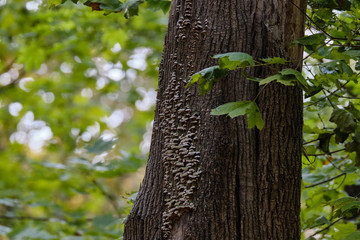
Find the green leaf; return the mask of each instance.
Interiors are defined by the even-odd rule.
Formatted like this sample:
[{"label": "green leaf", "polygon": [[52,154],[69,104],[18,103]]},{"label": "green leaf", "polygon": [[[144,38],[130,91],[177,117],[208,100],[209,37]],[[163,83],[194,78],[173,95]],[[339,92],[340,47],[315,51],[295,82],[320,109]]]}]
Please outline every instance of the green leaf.
[{"label": "green leaf", "polygon": [[307,98],[311,97],[320,92],[323,88],[322,86],[308,86],[308,90],[309,91],[305,92],[305,98]]},{"label": "green leaf", "polygon": [[200,95],[204,95],[205,94],[212,89],[213,84],[219,80],[227,75],[227,71],[226,69],[222,69],[218,66],[211,66],[213,67],[206,68],[196,73],[191,76],[191,80],[186,86],[186,87],[190,87],[196,83],[197,81],[199,84],[199,91]]},{"label": "green leaf", "polygon": [[275,57],[271,58],[265,58],[261,60],[263,61],[270,64],[284,64],[288,61],[286,59],[278,57]]},{"label": "green leaf", "polygon": [[294,75],[295,80],[303,87],[303,90],[307,91],[308,87],[308,85],[305,79],[300,72],[297,71],[293,69],[289,68],[285,69],[280,72],[283,76],[289,76],[291,79]]},{"label": "green leaf", "polygon": [[341,132],[340,128],[336,128],[334,131],[335,135],[336,134],[335,138],[335,142],[338,143],[343,143],[345,142],[349,135],[349,133],[347,133]]},{"label": "green leaf", "polygon": [[233,118],[243,115],[247,114],[249,110],[249,108],[251,108],[252,101],[245,101],[241,102],[237,102],[239,103],[243,103],[240,105],[235,109],[230,112],[229,113],[228,115],[232,118]]},{"label": "green leaf", "polygon": [[212,57],[215,58],[220,58],[220,66],[221,68],[225,68],[231,70],[233,70],[239,67],[242,68],[255,65],[253,58],[253,57],[246,53],[240,52],[230,52],[228,53],[218,54]]},{"label": "green leaf", "polygon": [[259,82],[259,85],[262,85],[267,84],[275,80],[280,81],[281,81],[282,75],[280,74],[277,74],[270,76],[264,79]]},{"label": "green leaf", "polygon": [[322,44],[326,38],[325,34],[321,33],[317,33],[317,34],[310,35],[294,41],[294,43],[297,43],[303,45],[307,45]]},{"label": "green leaf", "polygon": [[146,0],[147,3],[149,8],[156,11],[157,10],[161,9],[164,13],[166,13],[168,12],[170,8],[171,2],[170,0]]},{"label": "green leaf", "polygon": [[276,80],[278,82],[284,85],[288,86],[292,86],[294,85],[293,83],[294,81],[298,82],[304,91],[308,92],[309,87],[305,79],[300,72],[290,68],[288,68],[281,71],[277,74],[270,76],[260,81],[260,85],[268,84],[269,83]]},{"label": "green leaf", "polygon": [[61,4],[63,1],[64,0],[48,0],[48,3],[49,7],[54,7]]},{"label": "green leaf", "polygon": [[256,126],[260,131],[263,128],[264,124],[260,111],[256,103],[252,101],[239,101],[237,102],[232,102],[224,104],[216,108],[211,111],[211,115],[223,115],[227,114],[232,118],[234,118],[246,114],[247,116],[248,128],[252,128]]},{"label": "green leaf", "polygon": [[360,238],[360,231],[355,231],[357,232],[353,232],[347,235],[342,239],[344,240],[359,240]]},{"label": "green leaf", "polygon": [[360,57],[360,50],[349,50],[342,53],[345,54],[351,57]]},{"label": "green leaf", "polygon": [[311,36],[306,36],[300,39],[294,41],[293,44],[298,44],[306,46],[309,50],[314,51],[316,50],[317,46],[318,46],[325,43],[324,42],[326,38],[325,34],[321,33],[316,33],[318,34],[309,35]]},{"label": "green leaf", "polygon": [[340,61],[339,65],[339,69],[340,71],[348,74],[348,76],[352,76],[354,73],[350,66],[345,62],[344,61]]},{"label": "green leaf", "polygon": [[355,104],[351,102],[348,103],[350,104],[346,107],[346,111],[347,109],[354,117],[356,119],[359,121],[360,121],[360,106],[359,104]]},{"label": "green leaf", "polygon": [[352,141],[345,144],[345,150],[348,152],[354,152],[358,151],[359,148],[360,150],[360,143],[356,141]]},{"label": "green leaf", "polygon": [[328,133],[321,133],[323,134],[319,134],[318,138],[319,142],[319,149],[323,151],[325,153],[329,153],[329,147],[331,136],[334,134]]},{"label": "green leaf", "polygon": [[112,147],[117,140],[105,141],[101,138],[97,140],[91,145],[86,147],[87,151],[90,153],[92,153],[99,154],[108,150]]},{"label": "green leaf", "polygon": [[358,201],[355,201],[351,202],[347,204],[346,204],[342,207],[341,208],[341,209],[343,212],[354,209],[360,209],[360,202]]},{"label": "green leaf", "polygon": [[327,176],[321,173],[322,174],[303,174],[303,181],[309,183],[313,184],[319,182],[320,182],[327,179]]},{"label": "green leaf", "polygon": [[264,123],[261,115],[260,110],[255,102],[252,102],[250,106],[247,111],[247,116],[248,126],[249,128],[253,128],[255,126],[260,130],[262,130],[264,126]]},{"label": "green leaf", "polygon": [[331,115],[330,120],[330,121],[335,123],[340,129],[341,132],[348,133],[354,132],[356,127],[356,122],[354,118],[351,113],[347,112],[346,110],[340,109],[334,109]]},{"label": "green leaf", "polygon": [[92,10],[97,10],[95,11],[104,10],[112,12],[119,12],[123,10],[123,8],[122,3],[118,0],[89,0],[84,3],[84,4],[92,8]]},{"label": "green leaf", "polygon": [[[246,109],[249,105],[252,102],[250,101],[239,101],[237,102],[230,102],[217,107],[217,108],[213,109],[212,108],[211,115],[224,115],[234,111],[235,110],[236,110],[240,113],[236,116],[243,115],[246,113]],[[240,111],[244,110],[243,113]]]},{"label": "green leaf", "polygon": [[333,238],[331,239],[338,240],[342,239],[347,240],[345,237],[350,234],[357,231],[357,228],[355,224],[350,222],[346,222],[348,223],[340,223],[336,224],[336,227],[337,231],[333,234]]},{"label": "green leaf", "polygon": [[337,199],[329,203],[329,205],[334,207],[335,209],[339,209],[348,204],[352,202],[357,201],[356,198],[352,197],[344,197]]},{"label": "green leaf", "polygon": [[128,0],[123,4],[124,14],[125,18],[129,18],[133,16],[138,15],[139,5],[145,1],[141,0]]},{"label": "green leaf", "polygon": [[330,225],[331,223],[325,216],[321,216],[317,218],[316,218],[312,224],[312,225],[307,228],[312,228],[324,225],[325,224]]}]

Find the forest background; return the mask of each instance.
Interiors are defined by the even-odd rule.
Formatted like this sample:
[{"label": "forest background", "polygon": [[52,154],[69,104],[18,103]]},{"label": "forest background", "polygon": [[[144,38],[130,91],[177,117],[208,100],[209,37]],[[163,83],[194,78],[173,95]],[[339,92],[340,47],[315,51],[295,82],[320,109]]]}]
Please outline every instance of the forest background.
[{"label": "forest background", "polygon": [[[129,212],[142,178],[150,144],[153,113],[156,95],[157,75],[167,23],[167,13],[170,2],[166,0],[129,0],[123,5],[113,0],[84,1],[0,0],[0,239],[117,239],[122,237],[124,220]],[[305,80],[303,182],[301,219],[304,239],[359,239],[357,214],[360,208],[359,196],[360,130],[360,88],[358,81],[360,66],[360,6],[358,1],[309,0],[306,31],[308,36],[293,43],[305,46],[303,77],[283,72],[266,81],[277,81],[285,84]],[[262,60],[263,64],[282,64],[285,60],[277,58]],[[203,72],[204,81],[209,76]]]}]

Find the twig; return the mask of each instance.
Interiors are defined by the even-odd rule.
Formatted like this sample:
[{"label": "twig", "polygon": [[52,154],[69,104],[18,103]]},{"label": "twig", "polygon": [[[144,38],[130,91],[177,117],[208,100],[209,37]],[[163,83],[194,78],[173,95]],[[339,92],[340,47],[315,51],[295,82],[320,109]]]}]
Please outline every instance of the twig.
[{"label": "twig", "polygon": [[109,201],[110,202],[119,218],[123,216],[120,215],[119,207],[118,206],[116,197],[115,197],[111,194],[106,191],[105,190],[101,185],[96,179],[93,179],[91,180],[94,184],[100,191]]},{"label": "twig", "polygon": [[304,187],[306,188],[310,188],[326,183],[331,181],[344,175],[345,175],[346,178],[346,173],[342,173],[338,175],[323,181],[310,185]]},{"label": "twig", "polygon": [[345,181],[345,180],[347,176],[346,172],[345,175],[342,181],[335,189],[337,189],[342,186]]},{"label": "twig", "polygon": [[310,239],[316,235],[328,229],[335,224],[341,220],[345,218],[345,216],[341,217],[335,221],[330,224],[326,227],[316,232],[307,238],[306,239],[306,240]]},{"label": "twig", "polygon": [[324,94],[326,98],[334,110],[335,108],[335,107],[331,101],[329,97],[330,96],[327,96],[325,91],[323,88],[322,91]]},{"label": "twig", "polygon": [[305,148],[303,146],[302,148],[303,154],[309,163],[309,165],[311,165],[315,162],[316,158],[315,159],[313,162],[311,162]]},{"label": "twig", "polygon": [[258,98],[261,93],[269,83],[266,83],[260,90],[256,96],[253,100],[253,102],[255,102],[257,98]]},{"label": "twig", "polygon": [[337,92],[341,90],[341,88],[345,87],[350,81],[347,81],[347,82],[340,86],[340,88],[338,88],[335,90],[329,93],[330,94],[326,97],[319,98],[318,100],[308,105],[305,105],[304,108],[314,105],[330,96],[334,95]]},{"label": "twig", "polygon": [[326,35],[330,38],[332,39],[333,37],[329,34],[323,29],[316,24],[307,13],[302,10],[301,8],[291,1],[289,2],[294,5],[305,17],[306,15],[306,19],[307,17],[309,21],[320,30]]},{"label": "twig", "polygon": [[303,145],[304,145],[314,142],[318,141],[320,139],[313,139],[315,140],[311,140],[307,142],[304,142]]},{"label": "twig", "polygon": [[341,148],[343,149],[336,150],[331,152],[318,154],[308,154],[308,156],[318,156],[331,155],[331,154],[346,150],[345,148]]},{"label": "twig", "polygon": [[360,99],[360,97],[353,97],[345,96],[341,96],[337,94],[332,94],[335,96],[339,98],[352,99]]},{"label": "twig", "polygon": [[331,39],[329,40],[325,43],[320,46],[312,52],[309,54],[304,58],[303,57],[303,61],[304,61],[308,58],[313,54],[318,51],[318,50],[324,46],[325,46],[331,41],[333,41]]}]

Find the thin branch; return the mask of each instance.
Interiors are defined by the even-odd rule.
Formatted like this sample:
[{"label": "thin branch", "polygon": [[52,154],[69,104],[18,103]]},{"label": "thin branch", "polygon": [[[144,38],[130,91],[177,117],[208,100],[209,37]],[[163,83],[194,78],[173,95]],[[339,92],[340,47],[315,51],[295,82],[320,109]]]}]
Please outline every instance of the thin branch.
[{"label": "thin branch", "polygon": [[323,181],[310,185],[304,187],[306,188],[310,188],[326,183],[331,181],[344,175],[345,175],[346,178],[346,173],[342,173],[338,175]]},{"label": "thin branch", "polygon": [[266,83],[260,90],[257,95],[253,100],[253,102],[255,102],[257,98],[258,98],[261,93],[269,83]]},{"label": "thin branch", "polygon": [[340,218],[330,224],[326,227],[316,232],[307,238],[306,239],[306,240],[310,239],[316,235],[328,229],[335,224],[341,220],[345,218],[345,216],[344,216]]},{"label": "thin branch", "polygon": [[315,26],[326,35],[330,38],[332,39],[334,38],[323,29],[314,22],[311,17],[298,6],[294,3],[291,0],[290,3],[294,5],[304,16],[306,16],[307,19]]},{"label": "thin branch", "polygon": [[303,57],[303,61],[304,61],[308,58],[313,54],[318,51],[318,50],[324,46],[325,46],[331,41],[333,41],[331,39],[329,40],[325,43],[320,46],[312,52],[309,54],[304,58]]},{"label": "thin branch", "polygon": [[[350,39],[336,37],[332,37],[333,40],[335,40],[348,41]],[[352,39],[349,41],[360,42],[360,39]]]},{"label": "thin branch", "polygon": [[341,96],[337,94],[332,94],[335,96],[339,98],[352,99],[360,99],[360,97],[353,97],[345,96]]},{"label": "thin branch", "polygon": [[347,175],[345,172],[345,175],[342,181],[335,189],[337,189],[342,186],[346,179]]},{"label": "thin branch", "polygon": [[331,152],[318,154],[308,154],[308,156],[318,156],[331,155],[331,154],[346,150],[345,148],[341,148],[343,149],[336,150]]},{"label": "thin branch", "polygon": [[335,108],[335,107],[329,97],[330,96],[327,96],[325,91],[323,88],[322,91],[324,94],[326,98],[332,107],[334,110]]},{"label": "thin branch", "polygon": [[305,148],[303,147],[302,146],[303,154],[309,163],[309,165],[312,165],[315,161],[315,160],[311,162]]},{"label": "thin branch", "polygon": [[334,95],[335,93],[339,91],[349,83],[351,81],[347,81],[347,82],[340,86],[340,88],[338,88],[332,92],[331,91],[327,97],[324,97],[318,99],[318,100],[308,105],[304,105],[304,108],[314,105],[330,96]]},{"label": "thin branch", "polygon": [[117,214],[119,218],[122,217],[120,214],[119,206],[118,206],[116,197],[106,191],[96,179],[93,179],[91,180],[93,183],[100,191],[109,201],[113,207]]},{"label": "thin branch", "polygon": [[318,141],[320,139],[314,139],[307,142],[304,142],[303,145],[304,145],[314,142]]}]

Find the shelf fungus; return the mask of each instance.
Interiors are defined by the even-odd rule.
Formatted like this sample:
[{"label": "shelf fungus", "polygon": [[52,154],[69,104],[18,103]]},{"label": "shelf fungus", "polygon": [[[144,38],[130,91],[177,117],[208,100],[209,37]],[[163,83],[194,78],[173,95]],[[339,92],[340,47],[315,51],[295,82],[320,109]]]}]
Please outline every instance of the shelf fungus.
[{"label": "shelf fungus", "polygon": [[178,92],[181,84],[184,85],[183,82],[178,80],[172,75],[168,87],[165,91],[165,98],[173,100],[163,102],[164,106],[163,111],[159,114],[161,123],[160,128],[162,132],[164,140],[161,159],[165,170],[164,177],[165,182],[163,192],[165,200],[165,209],[162,216],[162,230],[164,239],[169,238],[175,222],[179,220],[184,212],[189,212],[195,208],[192,202],[196,188],[196,183],[200,176],[199,161],[200,157],[200,153],[197,149],[197,138],[198,134],[197,130],[200,124],[200,118],[198,113],[192,111],[186,101],[189,97],[190,92],[186,91],[182,91],[182,95]]}]

